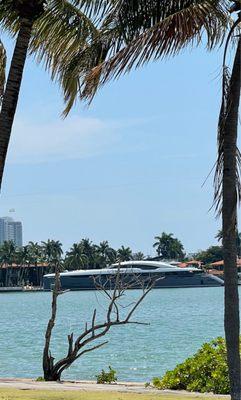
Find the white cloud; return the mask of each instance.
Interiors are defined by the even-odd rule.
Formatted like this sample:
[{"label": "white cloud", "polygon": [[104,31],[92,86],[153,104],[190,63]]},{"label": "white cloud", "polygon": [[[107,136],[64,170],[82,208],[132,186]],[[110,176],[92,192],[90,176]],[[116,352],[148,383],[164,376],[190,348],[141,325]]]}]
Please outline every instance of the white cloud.
[{"label": "white cloud", "polygon": [[59,120],[55,122],[43,123],[37,123],[21,120],[17,120],[14,126],[10,143],[8,158],[8,162],[13,163],[37,163],[49,161],[54,161],[66,159],[77,159],[85,157],[90,157],[107,151],[117,144],[120,138],[118,133],[118,129],[122,124],[116,122],[103,120],[96,118],[85,118],[77,116],[73,116],[63,120]]}]

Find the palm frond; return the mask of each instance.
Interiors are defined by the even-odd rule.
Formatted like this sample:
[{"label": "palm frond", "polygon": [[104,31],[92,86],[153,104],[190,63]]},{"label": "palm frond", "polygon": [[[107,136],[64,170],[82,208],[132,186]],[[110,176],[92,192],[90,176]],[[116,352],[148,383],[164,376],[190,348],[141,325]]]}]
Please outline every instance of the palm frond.
[{"label": "palm frond", "polygon": [[[228,23],[228,19],[226,11],[226,1],[222,2],[211,0],[188,0],[184,1],[164,0],[162,2],[154,1],[156,7],[153,8],[153,1],[128,2],[131,4],[129,12],[124,12],[120,8],[118,16],[115,12],[113,19],[116,25],[116,30],[121,31],[122,47],[120,50],[120,42],[113,45],[109,50],[108,58],[105,62],[94,67],[86,76],[82,84],[82,93],[81,98],[88,100],[92,98],[96,88],[96,80],[100,86],[110,79],[117,78],[122,74],[129,72],[133,68],[137,68],[150,61],[169,56],[174,56],[184,48],[189,45],[194,45],[199,44],[203,37],[207,42],[207,47],[210,49],[219,44],[221,44],[224,38]],[[123,1],[126,9],[128,1]],[[144,14],[141,13],[141,7],[144,7]]]},{"label": "palm frond", "polygon": [[73,56],[87,41],[91,41],[96,33],[96,28],[93,22],[72,2],[65,0],[52,0],[47,3],[47,7],[45,12],[35,23],[33,31],[33,37],[31,41],[30,48],[31,52],[35,54],[39,62],[44,62],[47,69],[51,69],[54,78],[58,71],[58,67],[60,60],[64,60],[67,55]]},{"label": "palm frond", "polygon": [[13,33],[13,26],[16,26],[18,23],[18,15],[14,7],[13,1],[10,0],[0,1],[0,17],[1,29],[5,29],[9,30],[10,29]]},{"label": "palm frond", "polygon": [[71,94],[78,92],[78,80],[74,80],[64,72],[71,59],[74,61],[81,51],[86,47],[87,43],[93,42],[98,33],[96,25],[84,12],[82,8],[83,1],[71,0],[52,0],[47,2],[47,6],[45,12],[36,22],[33,29],[33,36],[30,45],[30,53],[35,55],[37,62],[44,63],[46,69],[50,71],[52,79],[58,81],[62,87],[62,83],[68,76],[68,86],[72,97],[69,103],[69,111],[72,106],[76,97]]}]

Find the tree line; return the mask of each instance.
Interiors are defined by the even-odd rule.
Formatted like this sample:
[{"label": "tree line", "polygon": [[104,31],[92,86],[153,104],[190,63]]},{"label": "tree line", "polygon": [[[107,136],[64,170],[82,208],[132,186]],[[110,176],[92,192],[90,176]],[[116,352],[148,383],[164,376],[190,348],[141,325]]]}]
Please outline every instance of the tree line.
[{"label": "tree line", "polygon": [[[154,237],[153,249],[155,249],[156,255],[146,255],[141,251],[135,252],[129,247],[121,246],[117,249],[112,248],[107,240],[102,241],[98,244],[94,243],[88,238],[84,238],[74,244],[64,254],[60,241],[50,240],[39,242],[41,243],[30,241],[27,245],[20,247],[16,247],[12,241],[6,241],[0,247],[0,266],[19,267],[38,266],[42,264],[45,268],[45,272],[51,272],[51,261],[57,254],[61,256],[61,270],[91,269],[102,269],[113,263],[134,260],[145,260],[152,259],[184,261],[190,260],[184,249],[182,242],[171,233],[162,232],[162,234]],[[223,259],[223,249],[221,245],[214,245],[205,250],[201,250],[193,254],[191,258],[199,260],[205,265]],[[238,254],[241,255],[241,234],[237,232],[237,239],[236,241]],[[222,240],[222,233],[220,230],[215,238]]]},{"label": "tree line", "polygon": [[[62,248],[62,244],[58,241],[48,239],[40,243],[31,241],[26,245],[18,248],[12,241],[5,241],[0,247],[0,266],[26,266],[30,265],[35,266],[39,264],[50,264],[53,257],[56,253],[61,255],[61,264],[62,268],[70,270],[81,269],[96,269],[103,268],[113,263],[134,260],[143,260],[151,257],[141,252],[135,252],[129,247],[122,246],[117,249],[112,248],[107,240],[102,241],[98,244],[93,243],[89,238],[83,238],[78,242],[73,244],[68,251],[64,254]],[[182,260],[185,255],[183,246],[179,239],[173,237],[173,234],[168,234],[164,232],[160,236],[156,236],[153,246],[156,250],[156,255],[161,259],[175,259]]]},{"label": "tree line", "polygon": [[[0,247],[0,282],[1,286],[21,285],[28,283],[41,286],[43,275],[47,273],[53,272],[52,261],[58,255],[61,261],[61,271],[66,270],[70,271],[78,269],[98,269],[105,268],[109,265],[114,263],[133,260],[149,260],[154,259],[168,261],[172,260],[181,261],[186,261],[190,259],[185,252],[182,242],[171,233],[162,232],[162,234],[154,237],[153,249],[155,249],[156,255],[147,255],[140,251],[135,253],[130,247],[121,246],[117,250],[110,246],[108,240],[104,240],[98,244],[94,243],[88,238],[84,238],[74,244],[64,254],[61,241],[50,240],[39,242],[41,243],[31,241],[26,245],[18,248],[12,241],[4,242]],[[200,260],[204,265],[217,261],[223,260],[223,247],[216,245],[200,251],[192,255],[193,259]],[[237,232],[237,242],[238,254],[241,254],[241,234]],[[221,240],[223,232],[219,231],[216,237]],[[6,271],[8,268],[13,271]]]}]

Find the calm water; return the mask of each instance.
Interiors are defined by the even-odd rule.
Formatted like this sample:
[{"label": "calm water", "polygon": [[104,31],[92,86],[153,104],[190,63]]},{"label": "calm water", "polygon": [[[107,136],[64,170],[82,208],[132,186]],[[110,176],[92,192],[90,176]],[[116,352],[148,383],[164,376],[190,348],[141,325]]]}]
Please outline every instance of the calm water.
[{"label": "calm water", "polygon": [[[150,323],[150,326],[132,325],[121,327],[113,327],[108,337],[109,343],[101,349],[87,354],[78,360],[63,376],[64,378],[85,379],[95,379],[95,375],[110,365],[117,370],[118,379],[123,380],[142,381],[147,382],[154,376],[159,376],[196,351],[202,343],[223,334],[223,288],[172,289],[154,290],[144,301],[136,314],[136,319]],[[43,337],[50,310],[51,293],[14,293],[12,294],[0,294],[1,305],[0,344],[0,376],[11,377],[37,377],[42,375],[41,366],[41,356],[43,345]],[[69,292],[59,297],[59,309],[52,347],[52,353],[58,357],[65,354],[67,347],[66,335],[72,332],[79,333],[86,320],[90,319],[92,311],[96,306],[100,320],[104,312],[103,299],[102,295],[95,292]],[[139,294],[137,290],[128,293],[128,301]]]}]

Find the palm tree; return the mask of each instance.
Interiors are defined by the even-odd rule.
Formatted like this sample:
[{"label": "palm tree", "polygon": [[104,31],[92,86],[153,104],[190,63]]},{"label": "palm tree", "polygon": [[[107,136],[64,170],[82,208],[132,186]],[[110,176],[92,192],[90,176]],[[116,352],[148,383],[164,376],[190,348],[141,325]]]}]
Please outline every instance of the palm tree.
[{"label": "palm tree", "polygon": [[66,254],[65,260],[65,264],[68,269],[73,270],[83,268],[81,269],[86,269],[86,265],[88,265],[88,258],[86,254],[84,254],[82,245],[79,243],[74,243],[70,249]]},{"label": "palm tree", "polygon": [[155,236],[155,238],[154,238],[156,241],[153,245],[154,248],[156,248],[156,253],[157,251],[158,256],[161,256],[162,252],[161,251],[161,240],[162,240],[161,236]]},{"label": "palm tree", "polygon": [[[225,56],[223,64],[223,84],[222,103],[219,121],[218,148],[218,157],[215,178],[215,202],[217,211],[222,213],[225,287],[225,332],[227,348],[231,394],[232,399],[239,399],[241,390],[239,341],[239,317],[238,278],[236,264],[237,253],[236,244],[237,216],[237,201],[241,198],[238,167],[240,163],[240,154],[237,147],[238,115],[240,97],[241,75],[240,61],[241,39],[239,32],[241,9],[240,0],[235,1],[217,0],[185,0],[181,1],[169,0],[136,1],[118,0],[114,2],[105,1],[103,7],[107,10],[100,25],[100,33],[96,40],[83,51],[93,54],[89,69],[83,70],[76,59],[64,59],[68,65],[66,69],[62,67],[63,79],[66,72],[72,71],[71,80],[65,80],[64,91],[69,98],[73,98],[73,92],[71,88],[76,80],[81,90],[75,92],[83,99],[91,101],[97,90],[102,84],[150,61],[176,54],[181,50],[189,45],[199,45],[202,39],[207,39],[207,46],[210,50],[216,45],[222,44],[227,33],[229,38],[224,49],[226,54],[229,41],[233,39],[235,54],[231,75],[229,75]],[[239,12],[237,21],[230,21],[229,12]],[[89,10],[94,11],[90,3]]]},{"label": "palm tree", "polygon": [[44,273],[44,268],[43,266],[39,266],[40,261],[41,263],[42,250],[41,246],[36,242],[30,241],[27,246],[28,247],[29,259],[29,265],[34,265],[36,273],[38,285],[42,286],[43,275]]},{"label": "palm tree", "polygon": [[132,259],[134,260],[138,260],[136,261],[141,260],[145,260],[146,257],[145,256],[142,252],[137,252],[132,254]]},{"label": "palm tree", "polygon": [[9,286],[9,285],[11,281],[11,270],[10,268],[15,260],[16,248],[15,244],[11,241],[5,241],[2,245],[0,249],[0,262],[1,266],[5,265],[7,267],[6,269],[5,282],[5,286]]},{"label": "palm tree", "polygon": [[34,242],[30,241],[27,246],[29,255],[29,263],[34,265],[37,266],[39,261],[40,261],[42,252],[41,246],[36,242]]},{"label": "palm tree", "polygon": [[14,261],[18,266],[22,267],[22,266],[27,264],[29,260],[29,255],[28,246],[23,246],[16,249],[14,257]]},{"label": "palm tree", "polygon": [[103,268],[112,263],[115,262],[116,258],[116,251],[112,248],[109,245],[108,241],[102,241],[96,248],[97,255],[99,256],[99,263],[100,268]]},{"label": "palm tree", "polygon": [[[236,240],[237,256],[240,257],[241,257],[241,232],[238,232],[238,229],[236,232]],[[219,230],[216,236],[214,237],[219,240],[217,241],[222,241],[223,239],[223,235],[222,230]]]},{"label": "palm tree", "polygon": [[92,35],[96,34],[96,29],[91,21],[84,14],[81,10],[82,1],[70,0],[59,1],[55,0],[5,0],[0,2],[0,24],[4,29],[9,31],[17,37],[11,63],[5,88],[3,92],[4,81],[5,52],[1,42],[0,43],[0,98],[2,101],[2,105],[0,113],[0,189],[1,186],[4,168],[12,127],[16,110],[26,58],[29,49],[37,56],[39,62],[45,58],[47,68],[54,70],[54,77],[58,80],[58,75],[59,57],[64,58],[66,53],[69,54],[77,48],[79,50]]},{"label": "palm tree", "polygon": [[117,258],[119,262],[132,260],[132,252],[130,248],[131,247],[127,247],[125,248],[124,246],[120,246],[122,247],[117,250]]},{"label": "palm tree", "polygon": [[86,238],[85,238],[80,241],[80,245],[82,249],[83,253],[87,258],[88,262],[87,267],[87,269],[91,269],[96,268],[97,260],[96,258],[97,254],[96,249],[96,245],[94,245],[90,239]]},{"label": "palm tree", "polygon": [[28,278],[25,278],[26,266],[28,263],[29,265],[29,250],[28,245],[26,246],[24,246],[17,248],[14,256],[14,260],[16,264],[17,264],[19,268],[18,279],[17,285],[22,285],[25,281],[25,279],[28,280]]},{"label": "palm tree", "polygon": [[158,256],[160,256],[164,259],[173,259],[182,260],[184,257],[184,249],[182,244],[178,239],[173,237],[173,234],[168,234],[164,232],[163,232],[161,236],[156,236],[155,238],[156,242],[153,245],[157,252]]},{"label": "palm tree", "polygon": [[63,252],[62,248],[62,244],[58,241],[56,241],[48,239],[47,242],[43,241],[41,242],[42,244],[42,254],[46,261],[49,265],[51,269],[56,269],[56,266],[60,267],[61,263],[61,259]]}]

